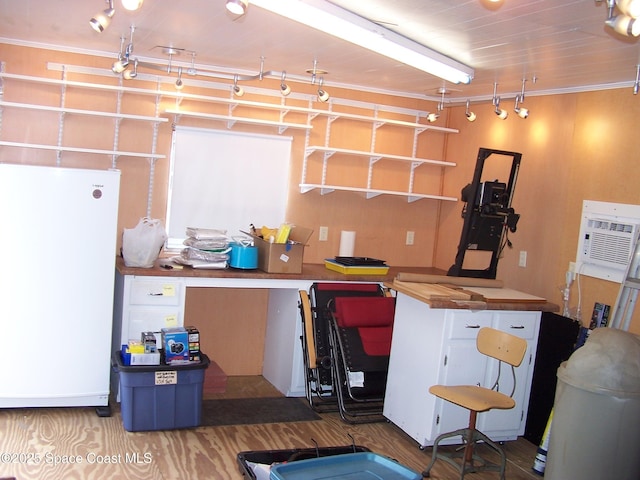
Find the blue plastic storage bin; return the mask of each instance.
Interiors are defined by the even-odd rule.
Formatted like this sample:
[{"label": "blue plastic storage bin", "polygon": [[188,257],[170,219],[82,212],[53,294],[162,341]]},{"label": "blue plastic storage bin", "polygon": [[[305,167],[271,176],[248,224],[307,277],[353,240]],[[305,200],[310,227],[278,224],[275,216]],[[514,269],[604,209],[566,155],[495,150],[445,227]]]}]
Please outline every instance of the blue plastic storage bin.
[{"label": "blue plastic storage bin", "polygon": [[360,452],[298,461],[273,466],[270,473],[270,480],[328,480],[342,478],[347,478],[351,480],[422,480],[421,474],[386,457],[371,452]]},{"label": "blue plastic storage bin", "polygon": [[205,371],[210,362],[208,357],[202,353],[201,363],[178,365],[124,366],[119,350],[113,354],[113,364],[119,375],[120,387],[121,415],[124,428],[128,431],[166,430],[195,427],[199,426],[201,418],[203,383]]}]

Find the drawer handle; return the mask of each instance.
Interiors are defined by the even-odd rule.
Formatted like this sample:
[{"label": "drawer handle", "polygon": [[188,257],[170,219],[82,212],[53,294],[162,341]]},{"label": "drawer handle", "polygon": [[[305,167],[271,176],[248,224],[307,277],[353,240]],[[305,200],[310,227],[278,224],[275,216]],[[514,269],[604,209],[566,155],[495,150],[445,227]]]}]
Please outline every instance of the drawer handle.
[{"label": "drawer handle", "polygon": [[475,329],[479,329],[480,327],[481,326],[477,324],[473,325],[467,325],[469,324],[465,325],[465,328]]},{"label": "drawer handle", "polygon": [[147,295],[152,296],[161,296],[165,295],[161,292],[159,293],[150,293]]},{"label": "drawer handle", "polygon": [[522,325],[513,326],[515,325],[510,325],[510,328],[513,329],[523,329],[526,327]]}]

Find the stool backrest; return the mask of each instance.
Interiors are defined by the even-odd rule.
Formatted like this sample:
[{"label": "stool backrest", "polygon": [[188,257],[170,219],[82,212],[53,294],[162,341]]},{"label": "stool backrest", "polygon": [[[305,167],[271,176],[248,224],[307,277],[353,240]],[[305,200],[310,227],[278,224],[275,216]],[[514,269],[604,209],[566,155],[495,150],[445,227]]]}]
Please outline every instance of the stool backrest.
[{"label": "stool backrest", "polygon": [[488,327],[482,327],[478,333],[477,340],[477,347],[480,353],[499,360],[515,367],[520,365],[524,357],[527,347],[527,343],[524,339],[506,332]]}]

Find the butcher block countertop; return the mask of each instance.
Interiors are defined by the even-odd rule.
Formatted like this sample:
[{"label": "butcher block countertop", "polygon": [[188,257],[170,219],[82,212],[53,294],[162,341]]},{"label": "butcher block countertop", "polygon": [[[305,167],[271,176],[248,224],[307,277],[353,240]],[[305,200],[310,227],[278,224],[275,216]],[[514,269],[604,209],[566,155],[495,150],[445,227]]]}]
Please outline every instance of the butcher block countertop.
[{"label": "butcher block countertop", "polygon": [[421,279],[414,275],[405,275],[401,272],[392,282],[385,282],[386,287],[424,302],[433,308],[484,310],[542,311],[555,312],[559,311],[559,306],[546,301],[546,299],[508,288],[504,287],[500,281],[494,280],[462,278],[454,277],[424,278],[420,281],[411,281],[399,280],[399,278]]}]

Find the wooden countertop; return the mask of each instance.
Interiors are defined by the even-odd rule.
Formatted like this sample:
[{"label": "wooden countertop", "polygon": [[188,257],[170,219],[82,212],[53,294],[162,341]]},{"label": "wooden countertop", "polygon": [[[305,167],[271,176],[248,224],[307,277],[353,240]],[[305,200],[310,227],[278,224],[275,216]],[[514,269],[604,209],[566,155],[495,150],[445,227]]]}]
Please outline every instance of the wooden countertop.
[{"label": "wooden countertop", "polygon": [[222,269],[197,269],[186,267],[179,269],[167,269],[160,267],[158,260],[153,268],[125,267],[122,257],[116,257],[116,268],[120,274],[126,275],[201,278],[222,278],[245,279],[330,281],[342,282],[347,281],[370,282],[379,282],[390,288],[413,297],[426,303],[432,308],[483,310],[485,309],[496,310],[543,311],[555,312],[559,311],[559,306],[549,302],[503,302],[459,301],[443,298],[425,298],[414,291],[401,288],[394,284],[394,280],[400,272],[425,275],[443,275],[447,272],[431,267],[390,267],[386,275],[366,275],[344,274],[327,269],[324,264],[303,264],[302,274],[285,273],[269,273],[259,270],[243,270],[230,268]]},{"label": "wooden countertop", "polygon": [[334,281],[389,282],[395,278],[399,272],[408,272],[421,274],[441,275],[447,273],[439,269],[430,267],[391,267],[386,275],[366,275],[344,274],[327,269],[323,264],[303,264],[302,274],[286,273],[269,273],[259,270],[245,270],[229,268],[225,269],[195,269],[187,266],[181,269],[170,269],[160,268],[158,260],[152,268],[125,267],[122,257],[116,257],[116,268],[122,275],[135,275],[146,276],[218,278],[289,280]]},{"label": "wooden countertop", "polygon": [[[447,298],[446,292],[443,294],[436,290],[429,292],[429,284],[415,284],[404,282],[395,282],[385,282],[385,286],[398,292],[409,296],[423,302],[432,308],[439,309],[495,310],[528,311],[542,311],[555,312],[559,311],[559,306],[541,299],[522,293],[522,299],[518,299],[516,294],[515,299],[486,299],[479,295],[475,295],[469,299],[459,299]],[[496,287],[495,292],[506,291],[511,294],[516,291]],[[465,291],[472,292],[474,287],[465,287]],[[501,297],[496,294],[496,298]],[[426,288],[418,288],[422,286]]]}]

